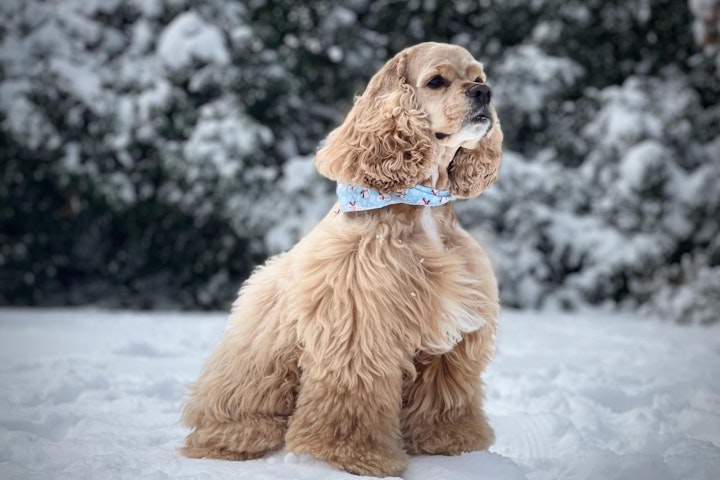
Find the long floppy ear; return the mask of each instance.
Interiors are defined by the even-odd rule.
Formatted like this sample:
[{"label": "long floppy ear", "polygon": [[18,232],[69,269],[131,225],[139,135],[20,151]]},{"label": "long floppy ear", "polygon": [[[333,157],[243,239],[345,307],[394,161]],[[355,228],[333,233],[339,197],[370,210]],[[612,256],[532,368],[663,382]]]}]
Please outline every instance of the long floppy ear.
[{"label": "long floppy ear", "polygon": [[363,95],[357,98],[353,107],[343,123],[329,135],[326,143],[316,154],[315,165],[321,174],[335,181],[358,184],[383,192],[398,192],[411,187],[430,176],[430,171],[435,153],[429,125],[424,111],[419,107],[412,87],[406,83],[406,73],[407,52],[401,52],[389,61],[384,66],[370,81]]},{"label": "long floppy ear", "polygon": [[450,182],[450,191],[456,198],[473,198],[489,187],[497,178],[501,160],[503,133],[497,117],[493,114],[494,120],[490,132],[482,139],[478,143],[474,149],[459,148],[448,168],[448,174]]}]

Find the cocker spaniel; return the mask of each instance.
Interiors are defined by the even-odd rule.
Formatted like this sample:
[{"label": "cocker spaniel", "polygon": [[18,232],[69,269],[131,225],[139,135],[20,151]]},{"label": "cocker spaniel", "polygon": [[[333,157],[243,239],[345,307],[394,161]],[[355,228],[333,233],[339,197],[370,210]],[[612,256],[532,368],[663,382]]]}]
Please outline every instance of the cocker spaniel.
[{"label": "cocker spaniel", "polygon": [[493,353],[499,304],[496,280],[488,257],[475,240],[458,225],[452,199],[475,197],[495,181],[500,163],[502,135],[482,66],[463,47],[425,42],[402,51],[386,63],[371,80],[340,127],[332,132],[314,160],[319,173],[337,182],[340,200],[317,226],[289,251],[271,258],[248,278],[233,306],[226,331],[192,388],[183,413],[183,422],[192,429],[182,450],[186,456],[241,460],[257,458],[284,445],[289,452],[310,454],[352,473],[377,476],[399,475],[409,463],[408,454],[452,454],[489,448],[495,436],[482,409],[483,385],[480,376]]}]

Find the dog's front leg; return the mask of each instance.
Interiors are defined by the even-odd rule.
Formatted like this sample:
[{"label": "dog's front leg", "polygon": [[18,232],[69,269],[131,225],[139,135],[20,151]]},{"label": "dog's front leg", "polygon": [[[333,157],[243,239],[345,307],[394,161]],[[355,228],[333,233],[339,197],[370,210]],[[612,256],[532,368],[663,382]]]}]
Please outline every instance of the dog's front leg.
[{"label": "dog's front leg", "polygon": [[335,328],[321,321],[310,323],[304,326],[304,350],[300,360],[302,376],[295,414],[290,418],[286,441],[287,450],[298,454],[307,453],[355,474],[375,476],[401,475],[410,460],[403,449],[399,423],[401,404],[402,377],[400,348],[392,343],[390,337],[361,321],[354,323],[334,322]]},{"label": "dog's front leg", "polygon": [[287,449],[295,453],[308,453],[354,474],[376,476],[396,476],[401,474],[408,464],[408,458],[403,449],[400,436],[399,421],[401,381],[400,375],[393,374],[385,376],[369,375],[363,378],[356,376],[348,370],[324,374],[325,365],[303,366],[303,378],[296,411],[290,421],[286,439]]},{"label": "dog's front leg", "polygon": [[464,336],[463,340],[449,352],[437,355],[422,353],[416,358],[417,376],[412,384],[407,387],[404,393],[404,407],[402,413],[402,428],[405,440],[405,449],[412,454],[433,454],[454,455],[465,452],[487,449],[494,442],[494,433],[483,410],[483,385],[480,375],[488,362],[492,339],[488,326]]}]

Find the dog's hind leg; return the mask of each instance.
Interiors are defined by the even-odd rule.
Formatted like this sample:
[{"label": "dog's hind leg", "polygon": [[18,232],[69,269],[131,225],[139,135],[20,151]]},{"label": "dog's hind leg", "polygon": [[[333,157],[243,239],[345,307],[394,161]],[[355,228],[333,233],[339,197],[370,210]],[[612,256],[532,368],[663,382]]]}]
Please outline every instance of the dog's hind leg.
[{"label": "dog's hind leg", "polygon": [[293,411],[299,379],[297,345],[294,329],[283,325],[285,310],[282,296],[279,291],[282,287],[282,257],[271,261],[254,273],[243,288],[230,316],[228,328],[206,364],[197,382],[191,387],[189,397],[183,412],[182,422],[192,429],[181,452],[186,456],[242,460],[257,458],[282,446],[287,428],[287,420]]}]

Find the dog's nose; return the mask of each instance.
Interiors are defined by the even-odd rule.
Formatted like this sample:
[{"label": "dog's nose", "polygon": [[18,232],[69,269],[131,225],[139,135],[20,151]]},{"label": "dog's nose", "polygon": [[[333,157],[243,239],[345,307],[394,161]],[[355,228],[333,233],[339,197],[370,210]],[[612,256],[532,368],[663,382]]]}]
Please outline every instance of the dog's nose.
[{"label": "dog's nose", "polygon": [[475,83],[468,87],[465,92],[467,96],[472,97],[476,97],[481,104],[486,104],[490,102],[491,98],[491,90],[487,85]]}]

